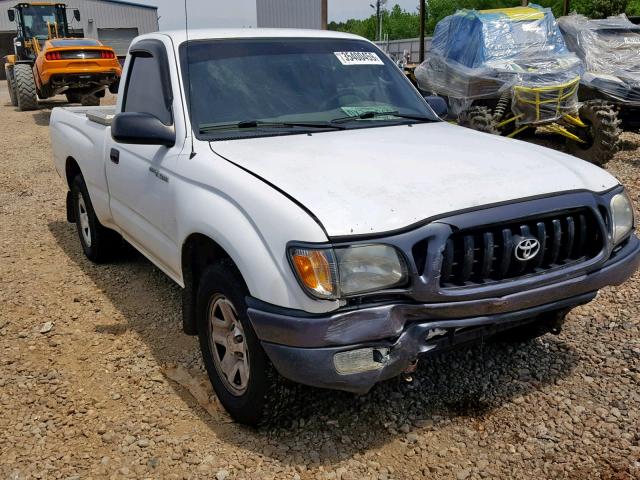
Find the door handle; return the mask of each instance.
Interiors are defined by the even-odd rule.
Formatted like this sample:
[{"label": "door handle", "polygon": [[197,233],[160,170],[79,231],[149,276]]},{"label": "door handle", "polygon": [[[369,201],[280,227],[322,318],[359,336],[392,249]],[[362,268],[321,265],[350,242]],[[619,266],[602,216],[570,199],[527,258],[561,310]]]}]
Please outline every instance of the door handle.
[{"label": "door handle", "polygon": [[117,165],[118,163],[119,165],[119,154],[120,154],[119,150],[115,149],[116,148],[111,148],[110,153],[110,158],[111,162]]}]

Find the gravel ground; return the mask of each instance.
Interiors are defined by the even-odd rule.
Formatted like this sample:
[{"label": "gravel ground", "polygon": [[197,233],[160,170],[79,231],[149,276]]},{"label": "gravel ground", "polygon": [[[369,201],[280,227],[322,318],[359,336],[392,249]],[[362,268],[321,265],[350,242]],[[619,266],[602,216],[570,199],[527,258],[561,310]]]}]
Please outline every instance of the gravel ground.
[{"label": "gravel ground", "polygon": [[[39,111],[19,113],[10,106],[4,83],[0,92],[0,172],[0,478],[107,478],[302,479],[527,478],[622,479],[640,478],[640,364],[639,275],[622,287],[604,290],[595,302],[572,312],[562,336],[547,336],[517,348],[492,344],[445,355],[421,364],[412,384],[390,380],[363,397],[304,388],[289,416],[268,429],[256,431],[233,424],[215,401],[204,377],[196,340],[181,334],[179,288],[135,251],[116,264],[95,267],[82,256],[74,227],[65,222],[64,185],[53,169],[47,128],[52,102]],[[628,186],[637,207],[640,202],[640,135],[624,134],[624,149],[607,168]]]}]

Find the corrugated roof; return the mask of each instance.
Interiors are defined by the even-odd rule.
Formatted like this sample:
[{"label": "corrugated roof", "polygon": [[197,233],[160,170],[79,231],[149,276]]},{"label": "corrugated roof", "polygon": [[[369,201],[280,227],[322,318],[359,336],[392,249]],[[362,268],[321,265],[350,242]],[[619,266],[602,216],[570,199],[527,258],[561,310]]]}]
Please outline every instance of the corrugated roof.
[{"label": "corrugated roof", "polygon": [[112,3],[120,4],[145,8],[153,9],[157,10],[158,8],[159,7],[155,6],[144,4],[137,3],[123,0],[100,0],[105,2]]}]

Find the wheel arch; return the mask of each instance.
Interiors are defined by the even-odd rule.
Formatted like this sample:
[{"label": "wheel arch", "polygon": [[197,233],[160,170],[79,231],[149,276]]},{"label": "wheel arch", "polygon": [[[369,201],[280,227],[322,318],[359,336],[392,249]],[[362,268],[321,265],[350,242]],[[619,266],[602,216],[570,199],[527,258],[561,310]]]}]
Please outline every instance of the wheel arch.
[{"label": "wheel arch", "polygon": [[76,215],[73,207],[71,195],[71,185],[74,179],[78,175],[82,175],[82,172],[78,163],[72,156],[68,156],[65,161],[65,177],[68,187],[66,199],[66,211],[67,221],[70,223],[75,223],[76,219]]},{"label": "wheel arch", "polygon": [[68,188],[70,188],[73,180],[78,174],[82,175],[82,172],[78,162],[72,156],[68,156],[65,161],[65,176]]},{"label": "wheel arch", "polygon": [[[181,257],[181,265],[184,287],[182,294],[183,329],[186,334],[197,335],[196,304],[196,298],[201,276],[205,269],[211,265],[221,260],[229,260],[240,270],[230,254],[218,243],[209,236],[201,233],[190,233],[182,244]],[[244,275],[240,274],[246,284]]]}]

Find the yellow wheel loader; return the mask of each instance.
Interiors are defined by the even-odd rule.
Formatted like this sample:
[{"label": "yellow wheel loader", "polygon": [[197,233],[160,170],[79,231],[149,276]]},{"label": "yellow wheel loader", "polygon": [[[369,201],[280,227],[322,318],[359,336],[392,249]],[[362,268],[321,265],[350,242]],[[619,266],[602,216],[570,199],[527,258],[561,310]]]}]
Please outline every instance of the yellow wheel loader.
[{"label": "yellow wheel loader", "polygon": [[[36,2],[32,3],[19,3],[8,11],[9,20],[16,23],[16,36],[14,40],[14,54],[4,57],[7,82],[12,103],[22,111],[38,109],[38,98],[44,99],[60,94],[65,94],[69,102],[77,102],[86,105],[98,105],[108,87],[115,94],[122,71],[121,66],[113,50],[96,40],[70,37],[67,16],[66,4]],[[76,21],[80,21],[80,12],[73,8],[73,14]]]}]

